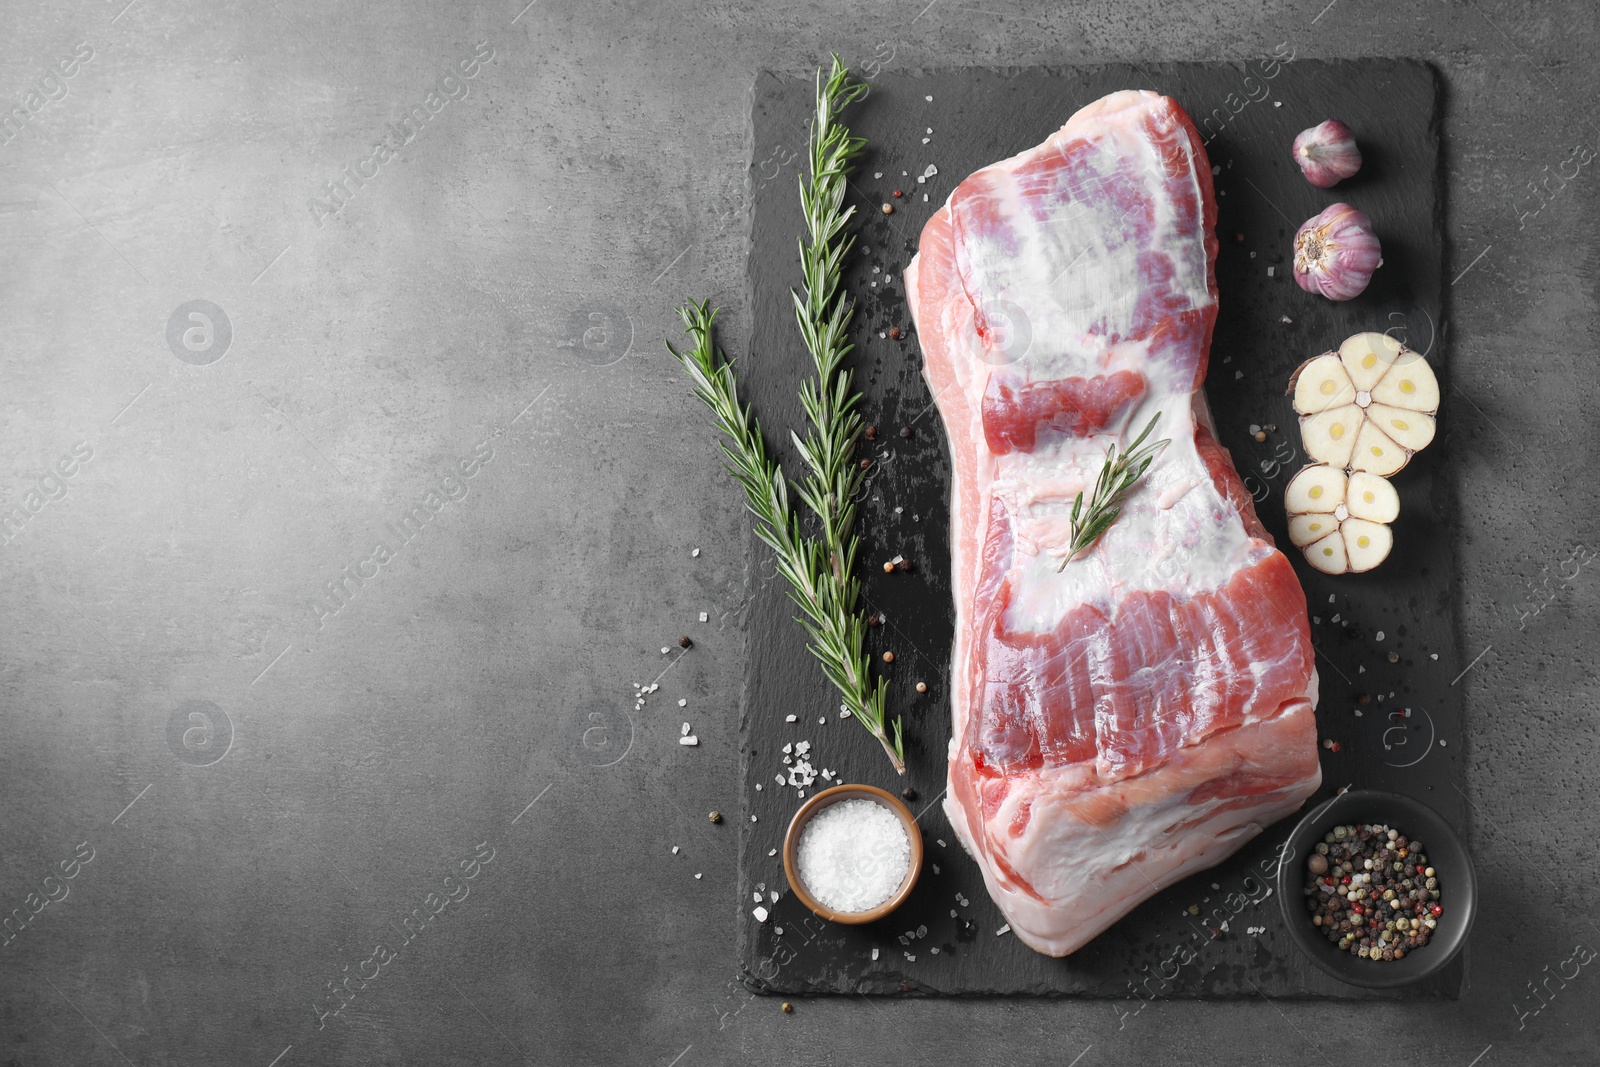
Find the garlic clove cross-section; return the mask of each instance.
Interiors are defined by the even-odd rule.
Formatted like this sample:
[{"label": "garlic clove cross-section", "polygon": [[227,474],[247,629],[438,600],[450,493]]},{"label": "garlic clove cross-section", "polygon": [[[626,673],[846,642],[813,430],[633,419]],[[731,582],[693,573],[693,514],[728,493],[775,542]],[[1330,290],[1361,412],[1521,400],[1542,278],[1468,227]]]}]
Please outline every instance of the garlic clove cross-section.
[{"label": "garlic clove cross-section", "polygon": [[1300,414],[1302,441],[1307,452],[1317,462],[1387,476],[1401,470],[1415,453],[1432,442],[1440,397],[1437,379],[1425,359],[1384,333],[1368,332],[1350,336],[1337,350],[1305,361],[1289,381],[1295,411]]},{"label": "garlic clove cross-section", "polygon": [[1284,494],[1291,542],[1302,550],[1311,566],[1327,574],[1360,573],[1374,568],[1388,556],[1394,543],[1389,525],[1399,514],[1399,495],[1387,480],[1369,472],[1348,473],[1334,466],[1320,464],[1303,468],[1291,481]]}]

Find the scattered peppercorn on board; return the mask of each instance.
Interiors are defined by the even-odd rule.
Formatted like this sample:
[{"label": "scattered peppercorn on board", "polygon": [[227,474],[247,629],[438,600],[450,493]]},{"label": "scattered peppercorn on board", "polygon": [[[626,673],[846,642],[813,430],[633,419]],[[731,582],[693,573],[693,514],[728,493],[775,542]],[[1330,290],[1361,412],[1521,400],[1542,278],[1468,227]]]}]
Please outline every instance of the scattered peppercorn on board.
[{"label": "scattered peppercorn on board", "polygon": [[[890,713],[904,715],[908,774],[899,779],[870,735],[839,717],[839,703],[810,653],[766,549],[752,541],[748,665],[741,721],[743,813],[733,828],[739,836],[739,977],[756,992],[937,995],[1063,995],[1113,998],[1128,1027],[1145,1002],[1163,997],[1455,998],[1463,988],[1464,955],[1435,977],[1400,991],[1368,991],[1340,984],[1297,956],[1271,893],[1277,849],[1296,819],[1272,826],[1228,861],[1161,892],[1075,955],[1058,961],[1033,952],[1012,937],[943,814],[952,610],[948,542],[949,461],[899,279],[924,223],[968,173],[1040,142],[1082,105],[1118,88],[1152,88],[1177,98],[1205,137],[1217,185],[1220,307],[1206,387],[1217,427],[1268,529],[1293,562],[1307,592],[1322,689],[1318,715],[1325,784],[1308,809],[1344,785],[1413,794],[1461,827],[1466,819],[1461,685],[1451,683],[1468,663],[1458,640],[1450,404],[1439,413],[1438,438],[1390,479],[1399,497],[1391,554],[1369,571],[1328,576],[1312,568],[1290,542],[1284,492],[1308,462],[1287,388],[1295,368],[1362,331],[1386,332],[1425,357],[1448,393],[1443,340],[1438,97],[1433,69],[1420,61],[1290,61],[1287,46],[1275,57],[1232,63],[895,73],[892,59],[854,60],[875,88],[843,118],[871,147],[851,179],[858,237],[846,283],[857,300],[854,359],[870,432],[859,453],[871,463],[859,521],[865,606],[884,618],[868,635],[873,666],[891,678]],[[789,291],[801,283],[795,242],[804,227],[796,190],[813,90],[810,78],[760,74],[754,91],[748,300],[723,317],[744,390],[786,464],[795,461],[786,430],[804,425],[795,392],[811,363],[796,329]],[[801,797],[843,781],[910,791],[927,847],[922,876],[909,902],[883,922],[851,928],[805,914],[787,890],[780,856],[784,831]],[[1371,215],[1386,259],[1360,297],[1338,304],[1301,291],[1289,275],[1298,225],[1339,199]],[[1306,182],[1290,153],[1296,133],[1332,117],[1354,128],[1365,162],[1360,174],[1326,191]]]}]

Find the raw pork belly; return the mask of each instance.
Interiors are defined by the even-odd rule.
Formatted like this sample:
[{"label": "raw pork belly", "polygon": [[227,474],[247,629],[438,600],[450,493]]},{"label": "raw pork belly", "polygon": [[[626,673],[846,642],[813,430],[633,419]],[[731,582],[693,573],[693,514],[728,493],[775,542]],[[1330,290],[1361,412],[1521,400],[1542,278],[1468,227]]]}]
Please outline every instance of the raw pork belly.
[{"label": "raw pork belly", "polygon": [[[1071,954],[1159,889],[1220,861],[1315,792],[1321,782],[1314,717],[1317,684],[1304,595],[1290,566],[1263,528],[1228,456],[1214,437],[1201,388],[1217,309],[1215,211],[1210,167],[1192,122],[1174,100],[1149,92],[1115,92],[1081,110],[1042,145],[967,177],[926,226],[905,279],[930,385],[944,421],[953,461],[952,562],[956,615],[947,814],[1017,936],[1041,953]],[[1062,567],[1074,494],[1090,495],[1108,445],[1134,435],[1159,411],[1152,437],[1172,440],[1097,547]]]}]

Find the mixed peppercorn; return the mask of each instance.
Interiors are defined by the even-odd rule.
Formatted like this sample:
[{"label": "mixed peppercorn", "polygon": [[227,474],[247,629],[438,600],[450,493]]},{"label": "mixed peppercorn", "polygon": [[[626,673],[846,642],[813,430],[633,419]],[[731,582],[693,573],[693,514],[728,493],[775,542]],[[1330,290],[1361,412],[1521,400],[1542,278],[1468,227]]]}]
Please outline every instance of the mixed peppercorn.
[{"label": "mixed peppercorn", "polygon": [[1307,860],[1306,903],[1313,922],[1332,943],[1356,956],[1377,961],[1393,961],[1428,943],[1443,912],[1438,879],[1421,845],[1384,824],[1339,825],[1326,835]]}]

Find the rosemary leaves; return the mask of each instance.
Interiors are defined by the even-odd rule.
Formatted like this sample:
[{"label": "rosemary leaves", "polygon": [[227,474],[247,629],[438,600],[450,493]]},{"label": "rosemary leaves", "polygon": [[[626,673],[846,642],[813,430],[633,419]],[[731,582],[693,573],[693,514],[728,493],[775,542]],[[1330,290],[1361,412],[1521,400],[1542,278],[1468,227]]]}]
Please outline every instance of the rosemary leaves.
[{"label": "rosemary leaves", "polygon": [[794,492],[816,518],[816,537],[808,536],[789,500],[789,483],[777,461],[768,452],[756,417],[739,399],[734,371],[712,338],[716,314],[706,301],[679,309],[692,344],[681,352],[667,347],[682,363],[718,424],[727,468],[744,491],[757,536],[773,550],[815,657],[841,696],[843,707],[879,741],[898,773],[905,772],[901,721],[887,719],[887,680],[871,677],[865,647],[867,620],[858,607],[861,583],[855,572],[859,538],[854,532],[856,505],[865,472],[853,456],[864,430],[853,373],[844,361],[853,347],[847,339],[855,305],[842,290],[843,262],[855,241],[845,230],[856,210],[845,204],[849,171],[867,143],[837,121],[837,113],[866,92],[835,55],[826,79],[817,73],[816,106],[808,147],[809,172],[798,179],[807,232],[799,243],[803,284],[793,295],[796,322],[812,360],[814,373],[801,387],[800,398],[808,423],[806,434],[790,433],[807,473]]},{"label": "rosemary leaves", "polygon": [[1071,538],[1068,551],[1057,571],[1064,571],[1067,564],[1093,546],[1118,518],[1124,501],[1143,477],[1154,458],[1170,443],[1170,438],[1144,444],[1160,417],[1159,411],[1126,448],[1120,451],[1114,441],[1108,450],[1087,507],[1081,490],[1075,498],[1071,514]]}]

